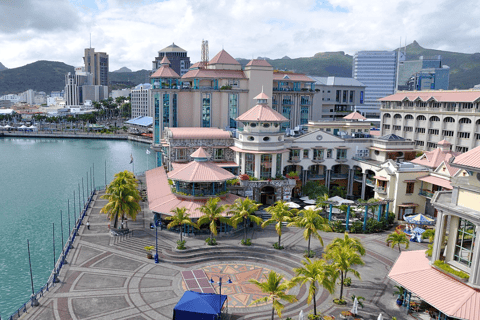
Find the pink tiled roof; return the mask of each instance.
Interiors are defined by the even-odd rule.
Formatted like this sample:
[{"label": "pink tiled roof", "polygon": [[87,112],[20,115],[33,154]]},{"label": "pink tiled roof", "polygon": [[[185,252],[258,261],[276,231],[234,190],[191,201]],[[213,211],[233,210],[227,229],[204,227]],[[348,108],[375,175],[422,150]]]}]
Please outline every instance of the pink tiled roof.
[{"label": "pink tiled roof", "polygon": [[212,65],[215,64],[223,64],[240,65],[240,63],[236,60],[229,54],[224,50],[222,49],[221,51],[210,60],[208,64]]},{"label": "pink tiled roof", "polygon": [[263,89],[262,92],[255,97],[254,96],[254,100],[258,100],[261,99],[266,100],[270,98],[263,92]]},{"label": "pink tiled roof", "polygon": [[229,70],[207,69],[196,69],[194,70],[190,69],[187,73],[182,76],[182,79],[197,78],[209,78],[232,79],[245,79],[246,77],[242,70]]},{"label": "pink tiled roof", "polygon": [[368,119],[366,118],[356,111],[353,112],[344,117],[343,118],[343,119],[350,120],[364,120]]},{"label": "pink tiled roof", "polygon": [[248,62],[246,66],[259,66],[272,67],[270,63],[263,59],[252,59],[252,60]]},{"label": "pink tiled roof", "polygon": [[453,162],[453,165],[457,165],[469,167],[474,168],[480,168],[480,146],[479,146],[465,153],[456,156]]},{"label": "pink tiled roof", "polygon": [[425,166],[431,168],[436,169],[443,161],[447,162],[452,156],[456,156],[461,153],[457,152],[449,151],[443,151],[439,148],[435,149],[436,150],[425,152],[422,156],[410,161],[413,163]]},{"label": "pink tiled roof", "polygon": [[194,63],[196,64],[191,65],[190,69],[198,68],[202,68],[205,67],[206,63],[205,65],[205,62],[201,61],[199,62]]},{"label": "pink tiled roof", "polygon": [[217,128],[187,127],[171,127],[167,130],[171,132],[171,138],[176,139],[231,139],[230,132]]},{"label": "pink tiled roof", "polygon": [[434,91],[402,91],[392,95],[379,99],[379,101],[402,101],[406,99],[410,101],[414,101],[419,98],[423,101],[427,101],[433,99],[438,102],[475,102],[480,101],[480,90],[457,90],[442,91],[436,90]]},{"label": "pink tiled roof", "polygon": [[199,147],[195,152],[190,155],[192,159],[193,158],[205,158],[209,159],[211,156],[208,152],[207,153],[203,147]]},{"label": "pink tiled roof", "polygon": [[440,186],[447,189],[452,190],[453,188],[449,180],[434,176],[426,175],[428,176],[425,176],[417,178],[417,180],[422,181],[436,185]]},{"label": "pink tiled roof", "polygon": [[370,130],[370,135],[375,136],[380,136],[381,132],[380,130]]},{"label": "pink tiled roof", "polygon": [[180,76],[171,68],[167,65],[163,65],[151,75],[151,78],[180,78]]},{"label": "pink tiled roof", "polygon": [[192,161],[186,165],[172,171],[168,173],[168,177],[173,180],[177,180],[191,182],[218,182],[228,180],[236,177],[230,172],[224,169],[219,167],[215,164],[211,162],[205,161]]},{"label": "pink tiled roof", "polygon": [[438,146],[445,145],[451,145],[451,143],[444,139],[444,140],[439,141],[437,144]]},{"label": "pink tiled roof", "polygon": [[170,62],[168,58],[166,57],[168,56],[164,56],[160,63],[163,64],[170,64]]},{"label": "pink tiled roof", "polygon": [[314,82],[316,81],[309,77],[304,74],[296,73],[290,73],[274,72],[273,75],[273,79],[274,81],[278,81],[287,80],[283,77],[288,76],[289,79],[288,80],[306,82]]},{"label": "pink tiled roof", "polygon": [[389,273],[388,277],[440,311],[451,317],[470,320],[476,320],[480,311],[480,292],[436,269],[430,265],[423,249],[416,251],[403,251]]},{"label": "pink tiled roof", "polygon": [[289,121],[288,119],[270,107],[265,105],[257,105],[244,113],[235,119],[238,121],[265,121],[280,122],[284,122]]},{"label": "pink tiled roof", "polygon": [[[180,198],[173,194],[169,185],[167,175],[163,167],[159,167],[154,169],[153,169],[146,172],[146,178],[147,190],[149,205],[149,209],[156,212],[168,215],[172,215],[171,210],[177,208],[185,207],[191,218],[200,218],[203,214],[197,209],[206,203],[206,200],[189,200]],[[232,194],[228,194],[224,197],[221,197],[220,205],[231,205],[239,197]],[[223,215],[227,215],[226,210]]]}]

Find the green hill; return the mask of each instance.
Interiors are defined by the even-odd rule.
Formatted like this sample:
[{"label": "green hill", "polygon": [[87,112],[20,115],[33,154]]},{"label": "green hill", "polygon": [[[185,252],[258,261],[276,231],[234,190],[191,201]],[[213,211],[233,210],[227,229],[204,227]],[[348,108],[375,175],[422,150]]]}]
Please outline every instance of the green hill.
[{"label": "green hill", "polygon": [[471,88],[475,85],[480,84],[480,53],[468,54],[430,49],[426,49],[421,46],[415,41],[406,47],[407,60],[416,60],[421,56],[430,57],[436,55],[441,55],[442,59],[442,64],[450,66],[450,77],[449,88],[452,89],[458,88],[459,89],[467,89]]},{"label": "green hill", "polygon": [[60,91],[64,89],[65,85],[65,75],[69,72],[74,72],[74,67],[61,62],[51,61],[39,61],[17,68],[7,69],[0,72],[0,95],[12,93],[19,93],[31,89],[38,91],[43,91],[48,94],[52,91]]}]

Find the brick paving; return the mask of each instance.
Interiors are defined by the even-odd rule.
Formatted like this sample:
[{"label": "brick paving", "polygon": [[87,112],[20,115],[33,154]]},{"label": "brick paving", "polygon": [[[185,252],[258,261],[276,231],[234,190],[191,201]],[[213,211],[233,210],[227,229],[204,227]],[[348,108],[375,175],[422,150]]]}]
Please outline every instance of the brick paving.
[{"label": "brick paving", "polygon": [[[222,286],[222,292],[229,295],[228,307],[233,319],[269,319],[271,304],[250,305],[251,301],[263,296],[259,290],[247,282],[249,277],[259,279],[271,270],[283,273],[287,279],[293,276],[293,267],[298,267],[307,244],[302,235],[302,230],[291,228],[283,228],[282,243],[286,249],[281,251],[274,250],[271,245],[279,239],[272,225],[264,230],[255,227],[252,247],[242,247],[239,243],[244,233],[220,234],[217,238],[219,245],[213,248],[207,247],[204,242],[205,236],[187,237],[187,251],[178,253],[174,248],[179,234],[165,230],[159,231],[160,264],[148,259],[142,247],[155,244],[155,231],[148,228],[152,216],[145,203],[136,222],[128,221],[128,227],[134,232],[131,237],[115,238],[110,235],[106,216],[98,213],[105,202],[97,197],[96,201],[87,214],[90,230],[82,226],[80,230],[80,236],[68,258],[69,264],[64,267],[59,276],[60,282],[40,300],[40,306],[31,309],[21,319],[117,319],[121,320],[160,319],[172,319],[174,307],[184,293],[185,288],[180,272],[193,269],[203,269],[209,277],[214,274],[232,277],[234,284]],[[360,310],[360,316],[365,319],[376,319],[381,311],[387,320],[394,316],[398,319],[407,319],[405,312],[397,307],[392,292],[393,285],[386,277],[399,252],[386,247],[384,241],[387,233],[371,235],[358,235],[366,247],[365,266],[358,267],[362,280],[353,279],[351,287],[345,288],[344,296],[348,298],[353,294],[365,297],[365,308]],[[286,305],[283,316],[296,319],[301,309],[307,314],[314,307],[306,303],[307,293],[306,288],[294,287],[290,293],[297,295],[299,302]],[[324,314],[338,316],[341,311],[351,309],[351,301],[346,307],[340,307],[332,303],[332,299],[338,296],[339,289],[333,297],[322,289],[317,295],[317,309]],[[321,255],[323,249],[317,240],[312,239],[312,249]],[[341,235],[330,233],[322,233],[325,245],[335,237]],[[411,243],[410,250],[426,249],[426,244]]]}]

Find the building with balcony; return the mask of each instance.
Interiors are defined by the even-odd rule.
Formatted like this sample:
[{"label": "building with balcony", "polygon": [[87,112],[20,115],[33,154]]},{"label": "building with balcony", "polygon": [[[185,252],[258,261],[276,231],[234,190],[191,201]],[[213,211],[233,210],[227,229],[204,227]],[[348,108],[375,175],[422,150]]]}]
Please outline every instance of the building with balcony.
[{"label": "building with balcony", "polygon": [[151,88],[151,84],[145,83],[147,84],[142,84],[138,85],[130,91],[131,97],[130,101],[131,105],[131,117],[134,118],[145,116],[143,117],[153,117],[153,112],[151,106],[150,92]]},{"label": "building with balcony", "polygon": [[[438,319],[477,319],[480,311],[480,243],[476,235],[480,225],[480,212],[478,206],[480,195],[480,146],[450,159],[449,165],[459,170],[464,170],[472,173],[472,175],[452,178],[452,190],[436,192],[432,200],[432,204],[438,212],[436,221],[435,234],[431,257],[427,258],[423,250],[402,252],[389,274],[389,278],[406,289],[406,304],[410,295],[416,295],[439,311]],[[437,266],[439,261],[457,272],[457,276]],[[463,272],[462,277],[458,276],[458,271]]]},{"label": "building with balcony", "polygon": [[449,91],[410,91],[400,92],[380,99],[381,103],[382,123],[381,134],[393,133],[414,141],[417,150],[431,150],[437,148],[437,143],[443,139],[452,144],[452,150],[458,152],[465,152],[480,145],[480,90],[451,90]]},{"label": "building with balcony", "polygon": [[190,68],[190,59],[188,55],[187,51],[178,46],[174,43],[170,44],[172,45],[166,47],[159,51],[158,50],[158,55],[152,63],[152,71],[154,72],[162,66],[162,62],[163,58],[167,58],[170,61],[171,67],[178,75],[182,76],[187,73]]},{"label": "building with balcony", "polygon": [[342,118],[354,111],[356,111],[356,107],[364,104],[365,85],[356,79],[350,78],[329,76],[331,77],[310,77],[315,80],[315,88],[317,92],[314,101],[313,115],[312,119],[338,118]]}]

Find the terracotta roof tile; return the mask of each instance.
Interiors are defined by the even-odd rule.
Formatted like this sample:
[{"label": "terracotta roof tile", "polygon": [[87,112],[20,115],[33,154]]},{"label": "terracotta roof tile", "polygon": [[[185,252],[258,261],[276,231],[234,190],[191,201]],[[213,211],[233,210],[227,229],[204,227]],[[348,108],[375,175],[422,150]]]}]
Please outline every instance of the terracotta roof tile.
[{"label": "terracotta roof tile", "polygon": [[433,99],[438,102],[475,102],[480,101],[480,90],[450,90],[446,91],[436,90],[434,91],[401,91],[389,96],[379,99],[379,101],[402,101],[406,99],[410,101],[414,101],[419,98],[423,101],[427,101]]},{"label": "terracotta roof tile", "polygon": [[364,120],[368,119],[366,118],[359,113],[360,112],[355,111],[351,113],[344,117],[343,118],[343,119],[350,120]]},{"label": "terracotta roof tile", "polygon": [[210,60],[208,64],[212,65],[215,64],[223,64],[240,65],[240,63],[236,60],[229,54],[224,50],[222,49],[221,51]]},{"label": "terracotta roof tile", "polygon": [[253,59],[249,61],[246,66],[257,66],[272,67],[270,63],[266,60],[262,59]]},{"label": "terracotta roof tile", "polygon": [[208,152],[207,153],[203,147],[199,147],[195,152],[190,155],[192,159],[193,158],[205,158],[209,159],[211,156]]},{"label": "terracotta roof tile", "polygon": [[274,72],[273,75],[273,80],[276,81],[288,80],[306,82],[315,82],[315,80],[309,77],[304,74],[296,73],[290,73]]},{"label": "terracotta roof tile", "polygon": [[456,165],[462,166],[480,169],[480,146],[479,146],[465,153],[456,156],[452,164],[454,166],[458,166]]},{"label": "terracotta roof tile", "polygon": [[151,78],[180,78],[180,76],[171,68],[167,65],[163,65],[151,75]]},{"label": "terracotta roof tile", "polygon": [[170,62],[166,55],[165,55],[161,61],[160,63],[163,64],[170,64]]},{"label": "terracotta roof tile", "polygon": [[211,162],[205,161],[193,161],[182,167],[168,173],[168,177],[173,180],[177,180],[191,182],[218,182],[228,180],[236,177],[230,172],[224,169],[219,167],[215,164]]},{"label": "terracotta roof tile", "polygon": [[169,136],[173,139],[230,139],[231,137],[230,132],[217,128],[188,127],[171,127],[167,129],[170,133]]},{"label": "terracotta roof tile", "polygon": [[437,148],[436,150],[430,151],[425,152],[423,155],[411,161],[413,163],[425,166],[430,168],[435,169],[443,162],[447,160],[452,156],[456,156],[460,154],[459,152],[447,151],[442,151],[441,148]]},{"label": "terracotta roof tile", "polygon": [[428,176],[425,176],[417,178],[417,180],[422,181],[436,185],[440,186],[449,190],[452,190],[453,188],[449,180],[434,176],[426,175]]},{"label": "terracotta roof tile", "polygon": [[235,119],[238,121],[265,121],[280,122],[284,122],[289,121],[288,119],[270,107],[265,105],[260,104],[247,111]]},{"label": "terracotta roof tile", "polygon": [[254,96],[254,100],[268,100],[269,98],[263,91],[255,97]]},{"label": "terracotta roof tile", "polygon": [[182,79],[197,78],[209,78],[232,79],[246,79],[245,73],[241,70],[229,70],[207,69],[193,69],[195,70],[190,69],[187,73],[182,76]]}]

